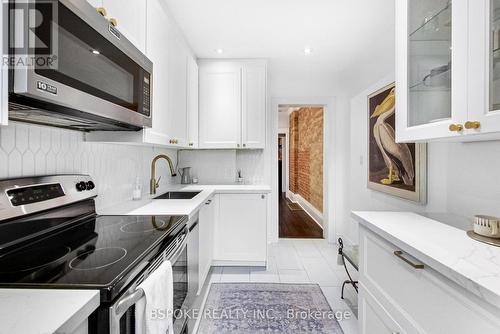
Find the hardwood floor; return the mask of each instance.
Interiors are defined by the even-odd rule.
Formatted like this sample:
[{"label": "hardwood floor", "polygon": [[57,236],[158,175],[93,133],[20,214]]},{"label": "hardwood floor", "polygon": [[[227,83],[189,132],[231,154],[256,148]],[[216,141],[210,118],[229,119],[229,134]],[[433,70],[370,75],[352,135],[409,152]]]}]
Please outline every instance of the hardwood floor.
[{"label": "hardwood floor", "polygon": [[323,238],[323,231],[313,219],[304,211],[295,211],[289,210],[284,193],[279,199],[279,238]]}]

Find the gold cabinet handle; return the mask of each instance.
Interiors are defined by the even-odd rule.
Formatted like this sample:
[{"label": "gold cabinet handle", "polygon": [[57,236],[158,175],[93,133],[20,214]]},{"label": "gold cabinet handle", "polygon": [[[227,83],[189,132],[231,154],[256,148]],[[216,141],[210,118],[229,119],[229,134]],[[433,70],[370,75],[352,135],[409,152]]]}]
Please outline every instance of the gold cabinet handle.
[{"label": "gold cabinet handle", "polygon": [[105,8],[103,7],[100,7],[96,8],[97,12],[101,14],[104,18],[105,17],[107,16],[107,12]]},{"label": "gold cabinet handle", "polygon": [[468,129],[479,129],[481,127],[481,123],[478,121],[467,121],[465,124],[465,128]]},{"label": "gold cabinet handle", "polygon": [[193,147],[191,146],[195,145],[191,142],[189,144],[189,146]]},{"label": "gold cabinet handle", "polygon": [[461,132],[463,129],[463,125],[461,124],[452,124],[449,126],[449,130],[453,132]]},{"label": "gold cabinet handle", "polygon": [[109,22],[113,27],[116,27],[117,25],[117,20],[115,18],[111,18],[110,17]]},{"label": "gold cabinet handle", "polygon": [[394,255],[406,263],[411,266],[415,269],[424,269],[424,265],[422,264],[418,264],[414,263],[406,258],[405,256],[404,258],[404,252],[402,251],[396,250],[398,251],[394,251]]}]

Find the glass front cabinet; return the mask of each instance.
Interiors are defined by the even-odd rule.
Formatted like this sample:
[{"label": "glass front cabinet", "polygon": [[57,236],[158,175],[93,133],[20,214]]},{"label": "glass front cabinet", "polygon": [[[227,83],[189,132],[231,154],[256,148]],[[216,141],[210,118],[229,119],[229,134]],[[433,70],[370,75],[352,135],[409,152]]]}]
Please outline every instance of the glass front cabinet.
[{"label": "glass front cabinet", "polygon": [[461,141],[492,139],[492,135],[500,138],[500,0],[396,0],[396,136],[398,141],[403,142],[454,139]]}]

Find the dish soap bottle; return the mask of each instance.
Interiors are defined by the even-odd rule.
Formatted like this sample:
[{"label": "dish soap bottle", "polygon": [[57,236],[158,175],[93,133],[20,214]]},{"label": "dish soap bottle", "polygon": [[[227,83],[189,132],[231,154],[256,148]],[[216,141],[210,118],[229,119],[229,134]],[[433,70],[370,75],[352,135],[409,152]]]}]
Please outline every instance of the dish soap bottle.
[{"label": "dish soap bottle", "polygon": [[142,196],[142,186],[141,181],[139,177],[136,178],[134,189],[133,192],[133,200],[141,200]]}]

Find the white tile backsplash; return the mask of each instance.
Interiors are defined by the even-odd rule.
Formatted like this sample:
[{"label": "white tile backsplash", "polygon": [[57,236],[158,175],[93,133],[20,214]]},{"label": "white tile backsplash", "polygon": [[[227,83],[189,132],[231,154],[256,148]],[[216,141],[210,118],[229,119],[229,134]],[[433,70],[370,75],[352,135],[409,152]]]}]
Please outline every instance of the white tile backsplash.
[{"label": "white tile backsplash", "polygon": [[[133,187],[136,177],[140,177],[143,187],[143,193],[147,193],[149,189],[150,168],[151,160],[158,154],[167,154],[175,164],[177,151],[141,146],[93,143],[84,141],[84,136],[82,132],[12,122],[6,127],[0,127],[0,179],[25,176],[59,174],[63,173],[88,174],[92,176],[96,182],[99,195],[97,201],[98,209],[131,199]],[[170,183],[176,183],[179,179],[171,179],[166,162],[159,160],[157,168],[157,175],[162,176],[160,184],[163,187]]]},{"label": "white tile backsplash", "polygon": [[183,150],[179,152],[179,167],[192,167],[192,175],[198,178],[200,183],[209,184],[220,184],[235,183],[238,169],[241,169],[245,184],[258,184],[264,182],[264,159],[263,150]]}]

